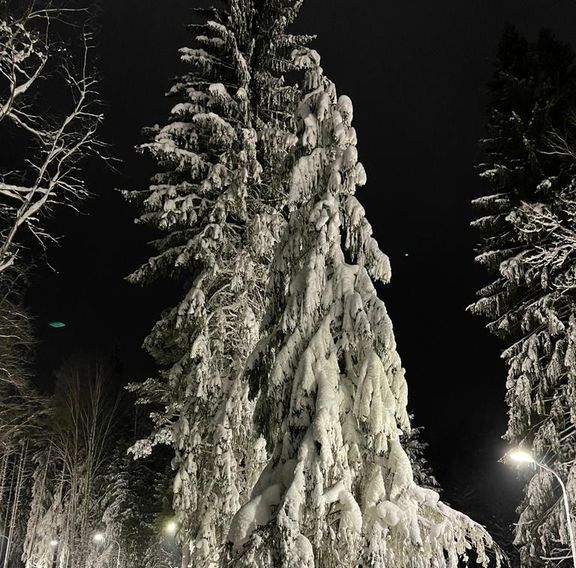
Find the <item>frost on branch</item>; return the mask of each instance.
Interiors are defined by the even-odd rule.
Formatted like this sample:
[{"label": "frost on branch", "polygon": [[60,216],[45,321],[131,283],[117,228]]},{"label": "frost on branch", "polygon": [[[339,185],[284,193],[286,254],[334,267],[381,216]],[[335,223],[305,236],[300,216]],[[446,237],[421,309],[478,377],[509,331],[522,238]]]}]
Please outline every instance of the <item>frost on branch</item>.
[{"label": "frost on branch", "polygon": [[[256,420],[274,453],[252,492],[252,497],[235,516],[229,532],[231,566],[295,567],[393,566],[397,568],[456,567],[473,547],[480,564],[488,566],[487,548],[495,546],[485,530],[464,515],[444,505],[435,491],[417,486],[403,440],[411,425],[406,411],[407,388],[389,317],[382,301],[377,297],[372,278],[388,281],[390,274],[388,259],[378,248],[363,210],[354,196],[356,186],[366,181],[364,170],[357,160],[356,135],[352,126],[352,105],[348,97],[336,97],[334,85],[323,76],[316,51],[299,50],[294,56],[308,67],[305,84],[308,90],[298,108],[302,154],[293,167],[290,197],[291,212],[272,266],[271,299],[264,336],[250,362],[252,388],[257,394]],[[496,565],[501,561],[496,550]]]}]

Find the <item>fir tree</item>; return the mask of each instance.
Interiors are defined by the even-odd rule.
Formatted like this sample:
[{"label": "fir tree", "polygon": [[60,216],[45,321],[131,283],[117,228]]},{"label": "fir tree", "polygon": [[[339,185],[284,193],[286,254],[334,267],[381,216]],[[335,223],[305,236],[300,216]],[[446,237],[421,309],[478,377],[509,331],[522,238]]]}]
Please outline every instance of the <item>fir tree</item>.
[{"label": "fir tree", "polygon": [[[576,329],[573,286],[574,247],[571,241],[574,219],[574,160],[566,152],[558,151],[557,139],[570,139],[573,127],[568,119],[576,97],[576,76],[573,53],[566,45],[557,41],[547,32],[542,32],[537,42],[531,45],[512,28],[506,28],[499,50],[495,77],[490,86],[491,100],[488,109],[487,138],[481,142],[487,162],[481,164],[481,174],[489,186],[489,194],[474,200],[481,216],[473,223],[483,234],[476,259],[494,275],[492,281],[478,292],[479,299],[470,310],[489,319],[488,329],[505,343],[503,357],[508,368],[507,401],[510,408],[508,428],[505,437],[513,445],[525,445],[533,451],[539,460],[549,465],[572,487],[575,479],[573,464],[576,456],[574,404],[575,382],[574,333]],[[566,556],[569,541],[556,481],[546,471],[538,471],[527,484],[525,497],[519,509],[520,518],[516,528],[515,543],[520,546],[522,566],[546,566],[549,558]]]},{"label": "fir tree", "polygon": [[481,526],[442,503],[435,491],[417,486],[402,437],[411,429],[407,410],[407,388],[390,320],[382,301],[377,297],[373,281],[388,282],[391,273],[388,258],[380,251],[362,207],[354,195],[357,185],[364,185],[366,176],[357,154],[352,105],[348,96],[337,97],[334,85],[323,76],[318,53],[304,48],[294,53],[296,63],[306,70],[303,97],[298,108],[301,154],[292,171],[289,199],[290,213],[272,267],[264,334],[249,364],[252,389],[257,396],[256,420],[273,454],[252,493],[252,499],[235,515],[229,534],[230,565],[290,568],[384,566],[404,567],[457,566],[472,545],[477,551],[480,564],[488,565],[485,546],[493,543]]},{"label": "fir tree", "polygon": [[409,458],[412,467],[414,480],[419,486],[434,490],[439,493],[442,491],[439,483],[434,474],[431,466],[426,457],[426,451],[429,446],[428,443],[422,440],[421,435],[425,427],[415,427],[413,424],[413,415],[410,415],[411,426],[405,438],[403,446]]},{"label": "fir tree", "polygon": [[142,401],[158,404],[152,436],[134,446],[135,455],[147,454],[158,441],[170,444],[174,451],[174,509],[180,526],[178,537],[183,544],[184,565],[208,567],[218,565],[231,516],[237,511],[262,467],[266,456],[263,439],[255,437],[251,428],[253,404],[248,397],[248,386],[241,376],[246,359],[258,339],[265,284],[272,250],[283,221],[277,205],[285,195],[282,172],[296,138],[292,133],[294,89],[283,85],[282,75],[293,67],[286,54],[306,39],[284,32],[297,14],[300,2],[273,0],[230,0],[225,11],[209,10],[207,22],[194,27],[196,47],[181,49],[181,58],[191,69],[169,91],[178,99],[168,124],[153,131],[153,139],[141,148],[152,155],[160,168],[148,190],[127,194],[142,204],[140,220],[166,233],[154,243],[158,253],[130,277],[133,282],[146,283],[163,276],[184,283],[184,295],[158,322],[144,343],[161,368],[160,375],[134,387]]},{"label": "fir tree", "polygon": [[161,465],[166,461],[161,454],[147,459],[135,460],[127,454],[128,443],[123,435],[118,442],[107,470],[101,480],[103,498],[102,503],[102,525],[100,529],[104,537],[104,542],[101,550],[97,550],[91,559],[90,565],[96,568],[104,566],[115,566],[119,557],[122,568],[153,568],[176,565],[179,555],[173,544],[173,536],[164,534],[166,521],[172,518],[171,501],[171,477],[169,469]]}]

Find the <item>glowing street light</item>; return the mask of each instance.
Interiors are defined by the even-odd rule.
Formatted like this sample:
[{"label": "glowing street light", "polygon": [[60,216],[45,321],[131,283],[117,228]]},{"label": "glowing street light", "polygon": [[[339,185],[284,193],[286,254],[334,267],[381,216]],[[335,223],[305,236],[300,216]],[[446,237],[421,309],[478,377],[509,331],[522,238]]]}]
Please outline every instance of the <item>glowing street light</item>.
[{"label": "glowing street light", "polygon": [[163,529],[165,533],[171,536],[175,535],[178,529],[178,526],[175,520],[170,520],[165,523],[165,524]]},{"label": "glowing street light", "polygon": [[56,568],[57,564],[58,550],[59,542],[56,538],[52,538],[49,543],[50,547],[53,549],[52,562],[51,564],[52,568]]},{"label": "glowing street light", "polygon": [[567,492],[564,483],[558,474],[553,470],[547,466],[537,461],[529,451],[518,448],[509,452],[506,457],[518,463],[532,463],[544,470],[550,472],[558,481],[562,490],[564,506],[572,553],[572,565],[576,568],[576,547],[574,539],[574,534],[572,529],[572,525],[569,502]]},{"label": "glowing street light", "polygon": [[[98,544],[100,544],[104,543],[106,539],[105,535],[101,532],[96,532],[93,536],[93,541]],[[116,544],[118,548],[117,563],[116,562],[117,568],[121,567],[120,566],[120,557],[121,549],[120,545],[118,541],[112,538],[111,542],[112,544]]]},{"label": "glowing street light", "polygon": [[532,455],[528,452],[524,450],[518,448],[511,451],[507,454],[507,457],[516,462],[521,463],[536,463]]}]

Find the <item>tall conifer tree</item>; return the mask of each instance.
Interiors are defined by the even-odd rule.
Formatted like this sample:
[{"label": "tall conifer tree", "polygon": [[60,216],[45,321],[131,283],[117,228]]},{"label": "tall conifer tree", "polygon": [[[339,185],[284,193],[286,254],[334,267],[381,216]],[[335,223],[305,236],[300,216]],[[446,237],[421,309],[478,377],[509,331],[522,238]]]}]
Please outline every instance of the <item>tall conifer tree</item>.
[{"label": "tall conifer tree", "polygon": [[[174,506],[180,527],[184,566],[385,566],[455,566],[474,545],[480,562],[488,562],[484,546],[492,542],[480,526],[441,503],[435,491],[416,486],[400,434],[409,430],[405,382],[388,316],[374,289],[372,280],[388,281],[389,267],[353,194],[366,177],[357,159],[351,102],[345,96],[337,100],[334,87],[322,74],[317,53],[302,46],[310,39],[292,36],[285,31],[296,15],[301,2],[288,0],[233,0],[224,11],[210,11],[208,23],[195,27],[198,46],[182,50],[182,59],[192,67],[170,92],[180,98],[167,125],[154,131],[152,141],[142,147],[155,158],[160,168],[148,190],[128,194],[142,204],[141,220],[167,233],[155,243],[158,253],[130,278],[143,284],[162,276],[185,281],[185,297],[158,322],[145,343],[162,368],[160,376],[135,387],[143,401],[159,404],[152,436],[133,447],[136,454],[148,453],[156,442],[170,443],[175,453]],[[293,70],[305,75],[303,90],[284,86],[282,75]],[[253,433],[253,413],[273,455],[262,475],[264,440]],[[244,369],[250,352],[249,375],[256,405],[250,400]]]},{"label": "tall conifer tree", "polygon": [[127,194],[142,203],[141,221],[166,232],[155,244],[158,253],[130,277],[132,281],[146,283],[163,276],[184,282],[185,293],[175,306],[163,314],[144,344],[161,368],[160,376],[135,387],[142,400],[159,404],[162,410],[154,414],[156,426],[150,439],[134,446],[136,454],[148,453],[155,442],[169,442],[175,451],[174,507],[186,566],[218,566],[230,519],[238,509],[266,460],[265,442],[252,434],[253,403],[248,399],[248,387],[241,377],[246,358],[257,341],[264,302],[265,283],[273,247],[283,221],[279,210],[286,194],[283,171],[297,137],[292,133],[294,89],[283,84],[282,74],[293,69],[288,54],[306,38],[292,36],[285,31],[298,12],[301,1],[269,0],[229,0],[226,11],[208,10],[206,22],[192,27],[197,45],[181,50],[181,58],[191,69],[170,90],[178,99],[167,125],[153,131],[153,139],[141,148],[152,155],[160,168],[148,190]]},{"label": "tall conifer tree", "polygon": [[410,427],[407,411],[407,387],[390,320],[382,301],[377,297],[373,281],[388,282],[391,273],[388,259],[380,250],[362,208],[354,195],[358,185],[364,185],[366,176],[358,157],[351,99],[337,95],[334,86],[323,74],[318,53],[306,48],[294,53],[296,64],[305,70],[304,94],[298,106],[300,157],[292,170],[288,206],[290,212],[272,266],[263,339],[259,343],[249,365],[252,388],[257,397],[256,419],[273,455],[253,491],[251,500],[235,515],[229,534],[230,565],[238,567],[326,568],[367,566],[404,568],[455,567],[474,546],[479,563],[488,565],[485,547],[493,542],[479,525],[442,503],[435,491],[417,486],[403,440]]},{"label": "tall conifer tree", "polygon": [[[574,136],[569,118],[576,100],[576,71],[572,50],[545,32],[531,45],[510,26],[505,31],[499,50],[495,76],[490,86],[491,100],[488,109],[487,138],[481,142],[486,160],[481,166],[481,174],[489,186],[488,194],[475,200],[480,217],[473,223],[482,234],[476,259],[494,275],[492,281],[478,292],[479,298],[470,310],[489,319],[488,329],[502,340],[505,346],[503,357],[508,370],[507,395],[509,422],[505,437],[513,445],[525,445],[541,461],[556,470],[573,491],[576,472],[573,467],[576,456],[576,418],[574,414],[576,386],[574,275],[575,243],[572,239],[574,222],[574,159],[559,149],[557,142]],[[542,470],[536,472],[527,484],[525,497],[520,507],[515,542],[520,547],[522,566],[533,567],[547,566],[550,558],[566,556],[569,541],[559,486],[551,474]]]}]

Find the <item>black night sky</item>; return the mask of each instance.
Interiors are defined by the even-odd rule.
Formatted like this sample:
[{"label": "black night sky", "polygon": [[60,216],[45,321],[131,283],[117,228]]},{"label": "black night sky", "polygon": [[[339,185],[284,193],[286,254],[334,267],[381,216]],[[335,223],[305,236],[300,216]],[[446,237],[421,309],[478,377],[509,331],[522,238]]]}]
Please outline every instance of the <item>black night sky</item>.
[{"label": "black night sky", "polygon": [[[473,263],[475,234],[468,226],[473,214],[469,201],[483,191],[474,166],[479,160],[478,141],[483,131],[484,88],[492,73],[492,62],[505,21],[511,22],[532,39],[542,25],[553,30],[562,41],[576,42],[576,3],[572,0],[410,0],[397,2],[333,0],[307,0],[297,29],[319,35],[314,47],[321,53],[325,72],[354,103],[359,152],[370,182],[359,193],[382,249],[392,258],[393,282],[381,292],[392,316],[410,390],[410,406],[430,445],[428,456],[446,492],[464,511],[511,520],[520,495],[516,474],[496,462],[505,450],[504,366],[499,359],[499,346],[483,327],[483,322],[464,311],[486,276]],[[28,298],[37,317],[42,342],[38,364],[47,385],[53,370],[70,353],[81,351],[114,352],[123,365],[125,381],[140,380],[155,369],[139,345],[163,308],[175,303],[168,284],[139,289],[122,279],[147,259],[149,232],[132,224],[135,212],[115,190],[143,187],[152,173],[152,164],[133,150],[142,139],[141,127],[164,122],[172,102],[162,97],[181,68],[176,49],[191,42],[185,27],[198,0],[104,0],[96,51],[107,115],[101,135],[110,145],[110,155],[120,159],[114,171],[97,159],[85,166],[93,199],[82,206],[82,217],[61,209],[54,221],[54,230],[61,235],[60,247],[49,250],[48,258],[53,270],[37,269]],[[47,323],[54,319],[65,321],[68,327],[54,330]],[[470,490],[476,494],[469,503],[460,496]]]}]

